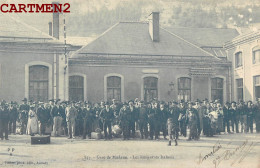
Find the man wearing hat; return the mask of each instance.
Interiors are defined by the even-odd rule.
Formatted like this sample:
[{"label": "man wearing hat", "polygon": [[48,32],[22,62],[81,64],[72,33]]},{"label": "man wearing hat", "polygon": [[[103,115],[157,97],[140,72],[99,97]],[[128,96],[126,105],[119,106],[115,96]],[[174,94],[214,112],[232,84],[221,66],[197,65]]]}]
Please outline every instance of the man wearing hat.
[{"label": "man wearing hat", "polygon": [[236,133],[239,133],[238,125],[239,121],[239,115],[240,117],[239,112],[237,109],[236,101],[235,103],[234,100],[231,104],[230,110],[229,110],[231,117],[231,121],[232,129],[233,133],[236,129]]},{"label": "man wearing hat", "polygon": [[244,133],[242,132],[246,133],[247,131],[247,113],[246,106],[243,101],[244,100],[239,100],[239,104],[237,106],[237,110],[239,111],[240,117],[239,117],[241,125],[241,133]]},{"label": "man wearing hat", "polygon": [[16,106],[14,102],[12,100],[11,102],[8,109],[10,114],[9,121],[9,133],[17,134],[16,133],[16,123],[18,116],[18,111]]},{"label": "man wearing hat", "polygon": [[180,128],[181,136],[182,134],[185,138],[186,136],[187,132],[187,128],[186,121],[187,120],[186,116],[187,118],[186,113],[187,108],[186,110],[186,108],[183,100],[182,99],[179,105],[180,115],[178,120],[180,124]]},{"label": "man wearing hat", "polygon": [[230,111],[229,113],[230,105],[230,103],[228,102],[226,102],[223,108],[223,128],[225,133],[227,127],[227,132],[230,133],[230,113],[229,115]]},{"label": "man wearing hat", "polygon": [[50,100],[51,108],[50,114],[52,118],[53,122],[53,135],[54,137],[59,136],[60,136],[59,133],[60,128],[61,130],[62,120],[62,115],[60,111],[59,105],[56,104],[59,102],[59,98],[58,100],[54,101],[56,100]]},{"label": "man wearing hat", "polygon": [[30,107],[27,103],[27,98],[25,98],[21,101],[24,102],[20,105],[19,110],[19,120],[21,124],[21,127],[20,134],[24,134],[26,133],[26,129],[28,120],[28,115],[30,108]]},{"label": "man wearing hat", "polygon": [[75,139],[75,130],[77,113],[77,108],[76,110],[74,102],[71,102],[68,107],[67,107],[65,111],[67,124],[68,130],[68,135],[69,135],[68,139],[72,139],[71,138]]},{"label": "man wearing hat", "polygon": [[92,124],[93,126],[94,116],[95,114],[91,107],[91,104],[87,103],[89,102],[84,102],[84,106],[82,110],[83,120],[84,120],[83,125],[83,140],[84,138],[85,140],[87,135],[89,139],[91,138]]},{"label": "man wearing hat", "polygon": [[254,107],[252,103],[252,101],[248,101],[247,104],[246,110],[247,116],[247,131],[248,133],[250,129],[250,133],[253,133],[253,126],[254,112]]},{"label": "man wearing hat", "polygon": [[169,140],[169,144],[167,145],[171,146],[171,140],[174,139],[175,141],[175,146],[179,145],[177,143],[179,132],[179,124],[178,120],[180,113],[179,108],[177,106],[178,103],[176,101],[172,101],[174,102],[170,103],[169,109],[167,115],[167,124]]},{"label": "man wearing hat", "polygon": [[138,110],[134,105],[134,102],[133,101],[129,101],[129,109],[131,117],[129,125],[129,131],[132,138],[136,137],[135,136],[135,125],[137,120]]},{"label": "man wearing hat", "polygon": [[106,107],[102,109],[100,114],[100,118],[103,124],[103,128],[105,136],[106,141],[108,139],[112,139],[112,122],[114,118],[114,116],[113,112],[110,107],[108,102],[107,104],[106,102],[105,106]]},{"label": "man wearing hat", "polygon": [[198,115],[196,111],[197,110],[192,107],[192,103],[190,102],[188,102],[188,106],[186,114],[187,116],[187,122],[190,129],[190,133],[187,140],[192,140],[190,139],[198,140],[198,127],[199,119]]},{"label": "man wearing hat", "polygon": [[140,106],[137,116],[139,117],[137,117],[139,128],[140,129],[141,139],[145,138],[146,140],[148,137],[148,129],[147,125],[148,123],[148,111],[146,107],[144,105],[144,101],[140,101]]},{"label": "man wearing hat", "polygon": [[127,140],[125,139],[129,140],[130,136],[130,127],[129,129],[131,119],[131,115],[130,111],[127,106],[129,104],[125,103],[124,103],[122,108],[121,108],[119,113],[120,127],[122,128],[123,134],[123,140]]},{"label": "man wearing hat", "polygon": [[50,113],[48,113],[48,111],[44,108],[44,104],[43,102],[39,102],[39,107],[37,109],[36,113],[38,118],[39,124],[39,131],[40,135],[44,135],[45,134],[46,126],[47,128],[47,123],[51,116],[50,117]]}]

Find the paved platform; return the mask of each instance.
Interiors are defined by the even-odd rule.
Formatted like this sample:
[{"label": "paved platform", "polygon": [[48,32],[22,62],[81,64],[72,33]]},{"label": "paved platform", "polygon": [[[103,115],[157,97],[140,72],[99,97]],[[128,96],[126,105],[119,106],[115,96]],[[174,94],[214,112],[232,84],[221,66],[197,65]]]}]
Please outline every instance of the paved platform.
[{"label": "paved platform", "polygon": [[227,168],[231,167],[236,168],[260,168],[260,134],[253,134],[224,134],[211,137],[203,137],[198,141],[186,141],[186,138],[180,137],[179,146],[167,146],[168,140],[141,140],[137,139],[124,141],[120,139],[114,139],[110,141],[89,139],[83,140],[79,138],[73,139],[68,139],[65,137],[51,137],[51,144],[43,145],[31,145],[30,140],[30,136],[24,135],[10,135],[8,141],[4,140],[0,142],[0,167],[71,167],[75,168],[92,167],[110,167],[117,168],[131,167],[168,168],[195,168],[199,167],[208,168]]}]

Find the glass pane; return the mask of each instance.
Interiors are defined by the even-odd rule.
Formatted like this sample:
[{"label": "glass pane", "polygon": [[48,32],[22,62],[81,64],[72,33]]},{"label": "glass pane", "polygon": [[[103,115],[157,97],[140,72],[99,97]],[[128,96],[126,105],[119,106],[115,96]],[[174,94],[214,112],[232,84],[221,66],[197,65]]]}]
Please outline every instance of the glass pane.
[{"label": "glass pane", "polygon": [[260,86],[256,86],[255,89],[255,95],[256,99],[260,98]]},{"label": "glass pane", "polygon": [[144,79],[144,88],[150,88],[157,89],[158,79],[155,77],[147,77],[145,78]]},{"label": "glass pane", "polygon": [[48,80],[48,67],[40,65],[36,65],[34,66],[30,66],[29,69],[29,80],[32,81],[47,80]]},{"label": "glass pane", "polygon": [[255,79],[255,86],[260,86],[260,76],[256,76]]},{"label": "glass pane", "polygon": [[116,76],[110,76],[112,77],[108,77],[107,80],[107,87],[110,88],[121,88],[121,78]]},{"label": "glass pane", "polygon": [[179,78],[178,83],[178,88],[181,89],[190,89],[191,87],[191,79],[190,78],[182,77],[184,78]]}]

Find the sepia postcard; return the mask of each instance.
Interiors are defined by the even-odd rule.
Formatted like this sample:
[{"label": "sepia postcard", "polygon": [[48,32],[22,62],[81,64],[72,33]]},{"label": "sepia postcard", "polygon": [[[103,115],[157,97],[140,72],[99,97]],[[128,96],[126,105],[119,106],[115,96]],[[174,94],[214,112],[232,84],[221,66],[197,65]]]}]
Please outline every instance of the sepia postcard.
[{"label": "sepia postcard", "polygon": [[160,168],[260,168],[260,0],[254,0],[88,0],[0,0],[0,167],[14,168],[18,167],[61,168]]}]

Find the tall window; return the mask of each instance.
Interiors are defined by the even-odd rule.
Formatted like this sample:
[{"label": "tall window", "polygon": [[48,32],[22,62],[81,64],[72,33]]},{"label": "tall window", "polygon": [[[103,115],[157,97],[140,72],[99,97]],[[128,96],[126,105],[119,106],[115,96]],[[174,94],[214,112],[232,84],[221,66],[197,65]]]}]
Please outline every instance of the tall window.
[{"label": "tall window", "polygon": [[237,88],[237,100],[240,101],[238,100],[243,100],[243,79],[238,79],[236,80]]},{"label": "tall window", "polygon": [[153,100],[154,98],[158,98],[158,78],[154,77],[145,77],[144,80],[144,101],[148,102]]},{"label": "tall window", "polygon": [[255,47],[253,50],[253,64],[258,63],[260,63],[260,47],[258,46],[259,47]]},{"label": "tall window", "polygon": [[178,79],[178,100],[190,101],[191,99],[191,79],[186,77],[182,77]]},{"label": "tall window", "polygon": [[223,79],[221,78],[212,78],[211,81],[211,100],[215,100],[219,99],[221,104],[222,102],[223,104]]},{"label": "tall window", "polygon": [[255,76],[254,79],[254,87],[255,95],[256,101],[259,97],[260,99],[260,76]]},{"label": "tall window", "polygon": [[69,79],[69,100],[72,101],[84,101],[84,78],[82,76],[78,76],[76,75],[74,76],[70,76]]},{"label": "tall window", "polygon": [[235,55],[235,64],[236,68],[243,66],[242,57],[242,52],[237,52]]},{"label": "tall window", "polygon": [[48,99],[48,80],[49,68],[45,66],[39,65],[29,66],[29,99],[35,101],[47,101]]},{"label": "tall window", "polygon": [[121,101],[121,78],[117,76],[109,76],[111,77],[107,77],[107,100],[110,101],[113,99],[115,99],[119,101]]}]

